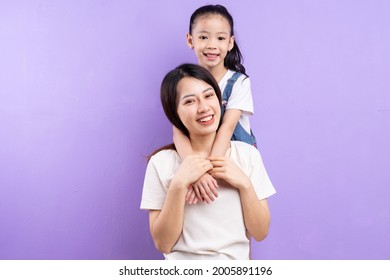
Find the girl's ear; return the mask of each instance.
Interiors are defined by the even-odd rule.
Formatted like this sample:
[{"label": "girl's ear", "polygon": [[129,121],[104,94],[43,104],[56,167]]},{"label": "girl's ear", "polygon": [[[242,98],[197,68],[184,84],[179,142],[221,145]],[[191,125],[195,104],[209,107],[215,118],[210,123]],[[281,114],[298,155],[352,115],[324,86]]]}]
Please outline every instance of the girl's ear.
[{"label": "girl's ear", "polygon": [[194,48],[192,35],[188,33],[186,35],[186,39],[188,47],[191,49],[192,49]]},{"label": "girl's ear", "polygon": [[234,35],[230,37],[228,51],[229,49],[229,52],[233,49],[234,45],[234,40],[235,42]]}]

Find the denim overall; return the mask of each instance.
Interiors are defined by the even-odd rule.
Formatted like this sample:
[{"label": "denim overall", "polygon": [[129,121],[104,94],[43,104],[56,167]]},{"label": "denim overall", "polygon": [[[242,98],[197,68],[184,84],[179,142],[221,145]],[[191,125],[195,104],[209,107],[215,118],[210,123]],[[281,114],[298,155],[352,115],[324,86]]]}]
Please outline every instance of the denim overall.
[{"label": "denim overall", "polygon": [[[256,147],[257,147],[256,140],[251,129],[250,134],[245,130],[239,122],[238,122],[231,139],[233,141],[240,141],[245,142]],[[222,104],[222,116],[223,116],[226,110],[226,106],[232,92],[233,87],[238,78],[240,77],[241,73],[237,72],[236,73],[235,72],[229,80],[228,78],[227,84],[224,90],[222,98],[223,99]]]}]

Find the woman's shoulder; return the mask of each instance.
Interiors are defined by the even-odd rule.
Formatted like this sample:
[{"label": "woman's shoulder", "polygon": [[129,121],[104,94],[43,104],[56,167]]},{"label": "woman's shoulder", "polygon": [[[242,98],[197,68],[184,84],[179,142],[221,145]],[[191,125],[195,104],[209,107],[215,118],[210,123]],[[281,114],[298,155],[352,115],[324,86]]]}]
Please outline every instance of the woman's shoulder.
[{"label": "woman's shoulder", "polygon": [[149,162],[152,162],[156,164],[160,163],[164,164],[164,162],[173,162],[180,161],[180,158],[176,150],[170,149],[163,149],[154,154],[150,159]]}]

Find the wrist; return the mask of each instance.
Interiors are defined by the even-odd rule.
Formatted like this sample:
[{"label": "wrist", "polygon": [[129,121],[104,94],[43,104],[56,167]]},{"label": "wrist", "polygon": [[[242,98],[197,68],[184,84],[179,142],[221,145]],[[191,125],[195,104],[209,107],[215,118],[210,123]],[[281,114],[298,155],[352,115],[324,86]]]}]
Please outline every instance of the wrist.
[{"label": "wrist", "polygon": [[252,184],[249,178],[245,178],[247,179],[240,181],[240,184],[238,186],[239,191],[245,192],[251,189],[252,188]]},{"label": "wrist", "polygon": [[170,185],[169,186],[169,190],[177,192],[181,191],[185,192],[188,188],[190,185],[190,183],[187,183],[182,180],[178,180],[174,177],[171,181]]}]

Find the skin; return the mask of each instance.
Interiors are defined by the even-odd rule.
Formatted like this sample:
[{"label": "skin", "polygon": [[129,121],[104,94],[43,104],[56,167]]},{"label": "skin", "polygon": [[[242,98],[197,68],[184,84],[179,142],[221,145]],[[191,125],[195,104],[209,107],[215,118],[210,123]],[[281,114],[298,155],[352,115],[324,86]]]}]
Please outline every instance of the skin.
[{"label": "skin", "polygon": [[219,102],[211,86],[204,82],[190,77],[185,77],[179,83],[177,88],[179,96],[177,111],[181,120],[189,132],[193,153],[185,158],[171,180],[164,205],[162,210],[153,210],[149,211],[150,230],[156,246],[162,253],[170,253],[182,233],[184,219],[185,199],[188,187],[198,180],[204,173],[208,172],[214,177],[225,181],[233,187],[238,189],[240,196],[243,212],[244,222],[249,234],[257,240],[263,240],[267,235],[270,223],[270,215],[266,199],[258,200],[252,184],[250,180],[229,156],[216,156],[205,160],[204,156],[210,153],[217,135],[216,131],[221,114]]},{"label": "skin", "polygon": [[[187,43],[190,48],[193,49],[198,59],[198,63],[212,74],[217,81],[221,80],[228,70],[224,65],[224,60],[229,51],[234,47],[234,36],[231,36],[231,31],[229,22],[223,16],[216,14],[207,14],[197,18],[193,26],[192,34],[187,33]],[[225,112],[220,129],[217,134],[212,150],[208,156],[224,156],[230,144],[230,140],[233,134],[235,128],[242,114],[242,110],[230,109]],[[185,199],[191,204],[195,204],[199,201],[210,203],[218,197],[217,191],[218,187],[217,181],[210,174],[205,174],[190,187]],[[193,153],[193,149],[188,138],[175,127],[173,129],[173,140],[181,157],[184,158]]]},{"label": "skin", "polygon": [[227,70],[224,66],[224,60],[227,54],[234,46],[234,36],[230,36],[231,32],[229,23],[223,16],[214,14],[207,14],[197,18],[194,25],[193,24],[192,34],[187,33],[187,43],[190,48],[193,49],[198,59],[198,64],[207,69],[215,77],[217,81],[221,80]]}]

